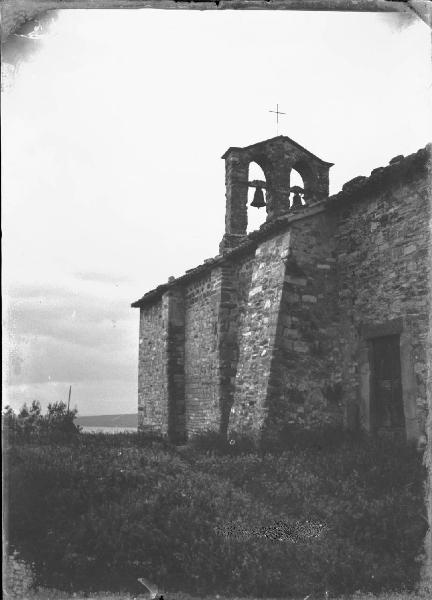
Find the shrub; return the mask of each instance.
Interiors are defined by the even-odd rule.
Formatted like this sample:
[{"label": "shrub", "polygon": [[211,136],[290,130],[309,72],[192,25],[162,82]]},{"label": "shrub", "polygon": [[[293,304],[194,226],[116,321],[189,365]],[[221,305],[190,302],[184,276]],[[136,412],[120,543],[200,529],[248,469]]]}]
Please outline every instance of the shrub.
[{"label": "shrub", "polygon": [[77,413],[77,409],[69,410],[64,402],[56,402],[48,404],[46,414],[42,415],[40,402],[34,400],[29,409],[25,403],[16,416],[10,405],[5,407],[3,415],[3,429],[8,441],[12,443],[31,442],[41,443],[52,442],[66,442],[76,438],[80,431],[80,427],[73,423]]},{"label": "shrub", "polygon": [[[409,448],[387,440],[367,440],[351,443],[347,440],[331,448],[304,447],[274,455],[243,454],[218,456],[196,453],[192,465],[184,461],[175,450],[140,446],[132,440],[117,448],[112,441],[116,435],[106,435],[107,441],[82,435],[82,445],[56,446],[14,446],[8,451],[9,541],[29,563],[34,561],[39,584],[70,590],[122,590],[143,575],[168,590],[181,590],[201,595],[209,592],[261,597],[301,597],[328,589],[331,594],[413,588],[419,576],[418,556],[425,532],[423,496],[423,470],[420,457]],[[284,542],[251,535],[237,538],[219,533],[223,529],[249,530],[261,527],[271,528],[275,521],[314,521],[327,525],[326,534],[308,541]]]}]

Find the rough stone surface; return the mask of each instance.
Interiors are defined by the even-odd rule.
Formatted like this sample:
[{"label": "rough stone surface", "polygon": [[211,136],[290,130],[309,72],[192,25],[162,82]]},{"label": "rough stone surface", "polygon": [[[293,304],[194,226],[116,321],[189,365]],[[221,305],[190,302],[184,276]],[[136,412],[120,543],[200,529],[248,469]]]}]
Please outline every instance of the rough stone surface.
[{"label": "rough stone surface", "polygon": [[138,425],[142,430],[160,432],[164,434],[168,434],[168,388],[166,355],[167,351],[167,317],[165,304],[162,297],[159,302],[143,307],[140,312],[139,353],[138,396]]},{"label": "rough stone surface", "polygon": [[6,598],[13,598],[15,599],[26,598],[34,583],[34,576],[31,567],[20,559],[18,552],[13,553],[3,557],[3,591]]},{"label": "rough stone surface", "polygon": [[281,254],[289,241],[289,232],[266,241],[257,248],[251,268],[252,269],[250,285],[245,292],[243,309],[238,325],[238,345],[239,359],[235,375],[234,395],[230,421],[230,428],[241,431],[253,431],[263,426],[268,409],[267,402],[276,332],[283,280],[283,266]]},{"label": "rough stone surface", "polygon": [[[426,506],[429,528],[425,537],[425,560],[423,564],[422,579],[422,588],[432,596],[432,311],[429,311],[429,334],[426,348],[427,362],[428,367],[427,372],[427,377],[426,390],[428,402],[428,413],[426,431],[426,448],[424,454],[424,461],[427,471],[427,478],[425,486],[425,496]],[[432,291],[432,245],[429,245],[429,275],[430,291]],[[432,210],[429,216],[429,230],[432,231]]]},{"label": "rough stone surface", "polygon": [[220,413],[219,406],[219,382],[217,341],[218,311],[220,303],[221,278],[220,269],[214,269],[204,277],[189,283],[185,289],[185,363],[184,367],[185,383],[186,428],[189,435],[207,429],[218,429]]},{"label": "rough stone surface", "polygon": [[384,190],[377,190],[337,210],[336,227],[338,296],[337,302],[340,313],[339,339],[342,350],[341,354],[345,401],[349,405],[359,405],[360,418],[364,420],[359,393],[358,371],[363,361],[359,354],[366,342],[360,329],[368,324],[372,331],[380,325],[399,319],[401,337],[402,368],[407,367],[404,392],[405,414],[409,411],[414,422],[407,423],[408,432],[413,439],[424,433],[427,413],[426,386],[426,342],[430,304],[428,273],[430,236],[428,225],[430,209],[430,188],[423,174],[418,173],[415,179],[387,186]]}]

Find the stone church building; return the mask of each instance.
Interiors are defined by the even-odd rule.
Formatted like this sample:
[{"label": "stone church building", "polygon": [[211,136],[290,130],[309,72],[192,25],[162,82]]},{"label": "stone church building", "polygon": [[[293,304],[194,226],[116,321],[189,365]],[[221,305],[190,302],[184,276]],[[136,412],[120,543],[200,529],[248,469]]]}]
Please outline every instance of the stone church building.
[{"label": "stone church building", "polygon": [[[374,432],[384,430],[404,432],[407,440],[417,441],[424,434],[427,414],[427,339],[429,326],[430,216],[430,145],[407,157],[395,156],[387,166],[374,169],[368,177],[358,177],[344,184],[340,192],[329,197],[329,173],[331,165],[284,135],[243,147],[230,147],[223,156],[226,167],[226,207],[225,230],[217,256],[150,291],[131,305],[140,309],[138,406],[140,430],[159,432],[178,442],[200,431],[245,432],[256,436],[273,433],[286,424],[296,424],[308,428],[327,423]],[[247,234],[248,188],[256,190],[252,204],[267,212],[266,222],[255,232]],[[258,163],[266,180],[249,181],[249,163]],[[290,186],[290,174],[293,169],[301,175],[303,186]]]}]

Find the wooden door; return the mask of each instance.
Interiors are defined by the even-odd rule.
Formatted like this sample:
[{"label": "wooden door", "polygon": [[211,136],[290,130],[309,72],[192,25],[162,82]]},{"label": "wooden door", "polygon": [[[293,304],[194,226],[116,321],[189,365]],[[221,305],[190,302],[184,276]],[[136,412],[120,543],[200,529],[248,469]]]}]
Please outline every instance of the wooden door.
[{"label": "wooden door", "polygon": [[404,427],[405,423],[404,414],[401,380],[400,345],[398,334],[372,339],[373,351],[373,393],[374,413],[375,427],[380,428],[391,429]]}]

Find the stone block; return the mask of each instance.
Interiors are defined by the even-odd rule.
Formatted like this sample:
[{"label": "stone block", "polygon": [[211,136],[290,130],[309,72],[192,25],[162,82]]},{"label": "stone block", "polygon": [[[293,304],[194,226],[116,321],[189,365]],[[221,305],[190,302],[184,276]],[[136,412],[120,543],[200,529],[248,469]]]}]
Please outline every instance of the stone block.
[{"label": "stone block", "polygon": [[410,254],[416,251],[417,249],[417,248],[416,244],[410,244],[406,246],[405,246],[403,250],[403,254],[406,255]]},{"label": "stone block", "polygon": [[305,294],[307,295],[302,295],[301,299],[302,299],[303,302],[311,303],[315,303],[317,302],[317,298],[316,296]]},{"label": "stone block", "polygon": [[286,275],[285,278],[285,282],[291,284],[295,286],[299,286],[303,287],[307,285],[307,279],[302,277],[298,277],[290,275]]}]

